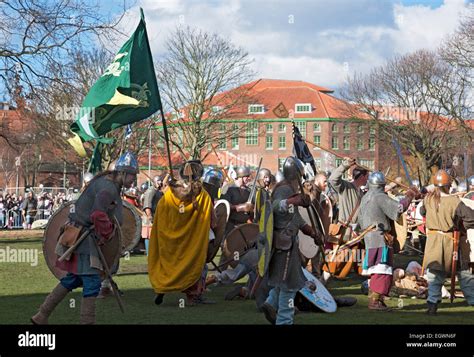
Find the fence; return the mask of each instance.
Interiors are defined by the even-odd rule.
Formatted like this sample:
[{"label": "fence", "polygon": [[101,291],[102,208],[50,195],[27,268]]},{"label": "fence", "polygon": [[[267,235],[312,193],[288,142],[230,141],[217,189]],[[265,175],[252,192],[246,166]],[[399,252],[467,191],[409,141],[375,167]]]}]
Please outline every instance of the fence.
[{"label": "fence", "polygon": [[11,209],[6,212],[5,219],[6,217],[5,221],[3,225],[4,228],[13,229],[19,229],[23,228],[23,217],[20,210],[16,209]]},{"label": "fence", "polygon": [[0,193],[1,195],[3,190],[3,195],[8,194],[6,193],[13,194],[25,195],[26,189],[30,190],[32,189],[35,194],[38,195],[44,192],[51,193],[49,194],[55,195],[61,192],[67,194],[65,195],[73,193],[74,188],[54,187],[8,187],[4,188],[0,188]]}]

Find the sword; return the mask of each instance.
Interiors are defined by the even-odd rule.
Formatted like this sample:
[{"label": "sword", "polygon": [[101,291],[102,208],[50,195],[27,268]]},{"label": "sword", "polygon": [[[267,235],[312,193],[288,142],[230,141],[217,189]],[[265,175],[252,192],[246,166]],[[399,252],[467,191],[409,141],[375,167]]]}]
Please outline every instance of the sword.
[{"label": "sword", "polygon": [[259,164],[253,184],[249,197],[247,201],[247,203],[252,203],[253,196],[255,195],[257,187],[257,182],[258,176],[260,171],[263,158],[260,158]]},{"label": "sword", "polygon": [[124,306],[117,288],[117,286],[112,277],[112,275],[106,261],[102,251],[101,250],[95,237],[93,237],[93,240],[98,252],[100,260],[104,269],[106,274],[106,278],[110,281],[113,292],[114,295],[117,300],[119,306],[122,313],[125,313]]}]

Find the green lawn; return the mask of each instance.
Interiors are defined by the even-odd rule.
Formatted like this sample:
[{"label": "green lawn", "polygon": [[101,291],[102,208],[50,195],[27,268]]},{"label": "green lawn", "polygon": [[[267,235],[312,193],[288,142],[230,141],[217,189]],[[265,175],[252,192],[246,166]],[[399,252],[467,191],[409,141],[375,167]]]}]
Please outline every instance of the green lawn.
[{"label": "green lawn", "polygon": [[[97,323],[102,324],[268,324],[261,313],[257,313],[254,301],[244,300],[225,301],[224,296],[233,287],[212,287],[205,297],[217,301],[215,305],[179,308],[179,300],[185,296],[180,293],[166,295],[163,305],[157,306],[153,304],[154,294],[149,283],[147,275],[140,272],[146,271],[146,258],[142,256],[133,256],[128,260],[122,260],[120,274],[115,280],[124,292],[125,314],[121,313],[114,298],[110,298],[98,301],[97,316]],[[474,320],[474,308],[468,307],[464,299],[458,299],[452,304],[445,300],[441,306],[437,317],[430,317],[424,314],[425,300],[393,299],[387,301],[391,307],[403,306],[395,311],[388,313],[375,312],[367,310],[367,296],[362,295],[360,289],[361,277],[353,276],[347,281],[331,281],[328,286],[333,295],[354,296],[359,302],[353,307],[339,309],[335,314],[317,313],[306,313],[298,314],[295,319],[295,324],[471,324]],[[0,324],[29,324],[29,319],[36,311],[38,307],[57,282],[46,266],[41,251],[41,240],[36,238],[22,239],[4,239],[0,240],[0,248],[33,248],[39,250],[38,265],[34,267],[27,263],[10,263],[0,262]],[[56,324],[76,324],[79,320],[81,290],[70,293],[69,298],[61,303],[51,317],[50,322]],[[397,256],[396,264],[402,266],[411,258]]]}]

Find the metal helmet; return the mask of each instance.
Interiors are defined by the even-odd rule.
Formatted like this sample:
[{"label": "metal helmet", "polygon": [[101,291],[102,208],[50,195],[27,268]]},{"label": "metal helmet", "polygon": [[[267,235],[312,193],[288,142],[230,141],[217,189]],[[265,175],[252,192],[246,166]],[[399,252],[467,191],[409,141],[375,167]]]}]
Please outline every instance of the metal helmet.
[{"label": "metal helmet", "polygon": [[474,175],[473,175],[469,177],[467,181],[468,181],[469,186],[474,186]]},{"label": "metal helmet", "polygon": [[143,183],[142,183],[140,187],[141,191],[144,192],[148,189],[150,185],[148,181],[147,181]]},{"label": "metal helmet", "polygon": [[469,191],[467,189],[466,183],[467,182],[463,181],[459,183],[456,190],[458,191],[456,192],[465,192]]},{"label": "metal helmet", "polygon": [[288,180],[289,181],[298,180],[302,177],[304,177],[304,172],[305,174],[303,162],[296,157],[290,156],[285,161],[283,165],[283,173],[284,179]]},{"label": "metal helmet", "polygon": [[94,175],[92,173],[88,172],[84,174],[83,181],[86,185],[87,184],[93,179]]},{"label": "metal helmet", "polygon": [[421,182],[417,179],[413,179],[415,180],[412,180],[412,186],[414,186],[419,189],[421,188],[420,183]]},{"label": "metal helmet", "polygon": [[379,171],[373,171],[368,177],[368,183],[375,186],[381,186],[386,184],[385,177],[383,173]]},{"label": "metal helmet", "polygon": [[129,197],[135,198],[137,197],[137,193],[138,193],[136,188],[134,187],[132,187],[130,188],[124,192],[125,195]]},{"label": "metal helmet", "polygon": [[135,156],[132,152],[128,151],[121,156],[120,156],[115,165],[115,169],[113,170],[117,171],[124,172],[132,174],[138,174],[139,172],[138,162]]},{"label": "metal helmet", "polygon": [[237,178],[239,178],[246,177],[251,175],[251,172],[249,167],[241,166],[239,167],[238,167],[236,172],[237,174]]},{"label": "metal helmet", "polygon": [[441,187],[446,186],[450,186],[452,182],[452,178],[451,177],[446,171],[441,169],[437,171],[433,178],[433,184],[436,186]]},{"label": "metal helmet", "polygon": [[218,188],[220,188],[224,180],[224,176],[222,172],[221,171],[216,169],[212,169],[207,172],[204,176],[203,182],[214,186]]},{"label": "metal helmet", "polygon": [[261,180],[262,180],[266,177],[272,178],[271,177],[271,171],[269,169],[263,168],[259,171],[259,175],[258,179]]},{"label": "metal helmet", "polygon": [[284,180],[284,177],[282,171],[278,170],[275,175],[275,179],[276,183],[278,183]]},{"label": "metal helmet", "polygon": [[183,180],[187,180],[196,181],[198,180],[202,177],[204,170],[200,160],[189,160],[182,165],[179,171],[180,176]]}]

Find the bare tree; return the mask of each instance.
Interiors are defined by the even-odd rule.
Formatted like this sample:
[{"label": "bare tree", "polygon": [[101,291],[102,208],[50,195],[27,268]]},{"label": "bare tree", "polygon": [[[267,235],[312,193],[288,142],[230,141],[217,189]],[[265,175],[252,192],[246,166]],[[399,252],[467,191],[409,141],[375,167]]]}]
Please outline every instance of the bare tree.
[{"label": "bare tree", "polygon": [[450,64],[445,62],[434,52],[421,50],[404,56],[397,56],[382,66],[374,69],[367,75],[355,75],[347,81],[347,85],[343,91],[343,96],[353,104],[345,108],[354,117],[363,117],[376,121],[382,140],[396,138],[400,145],[415,159],[420,169],[423,181],[428,183],[431,173],[431,168],[439,164],[444,153],[463,144],[467,139],[462,140],[456,118],[447,115],[444,104],[440,102],[440,98],[450,98],[454,106],[465,98],[453,95],[458,85],[457,78]]},{"label": "bare tree", "polygon": [[245,85],[254,75],[250,68],[251,62],[247,52],[215,34],[211,34],[187,27],[176,29],[167,42],[167,53],[165,59],[158,64],[157,75],[159,79],[159,84],[165,105],[170,112],[170,141],[184,159],[192,158],[204,160],[211,151],[205,151],[206,146],[219,143],[229,138],[239,136],[243,128],[239,126],[225,124],[237,113],[237,109],[252,101],[250,93],[250,87]]},{"label": "bare tree", "polygon": [[[93,36],[103,41],[113,35],[118,33],[117,25],[122,18],[114,19],[103,16],[98,3],[80,0],[0,0],[0,77],[7,85],[16,75],[20,76],[22,84],[26,86],[27,92],[34,92],[36,88],[41,87],[45,82],[56,81],[67,83],[69,79],[56,76],[49,69],[62,65],[62,59],[67,58],[74,49],[82,41],[93,40]],[[126,6],[124,2],[124,14]]]},{"label": "bare tree", "polygon": [[[68,83],[51,82],[49,86],[37,90],[35,98],[30,102],[34,104],[34,111],[42,119],[38,121],[38,131],[55,145],[64,155],[62,159],[66,162],[70,160],[73,150],[67,140],[71,136],[69,128],[71,124],[77,117],[82,101],[92,86],[103,73],[114,56],[104,49],[94,49],[86,50],[79,48],[72,53],[71,60],[63,65],[51,69],[56,75],[69,78]],[[126,140],[124,129],[115,130],[105,136],[114,139],[114,144],[102,146],[101,153],[103,160],[103,167],[107,168],[125,149],[130,148],[138,154],[143,151],[147,143],[148,132],[143,122],[133,124],[132,136]],[[93,148],[91,143],[84,144],[91,158]]]},{"label": "bare tree", "polygon": [[446,83],[446,86],[454,88],[449,96],[439,98],[441,104],[444,108],[447,114],[459,120],[460,124],[465,128],[468,135],[473,139],[472,132],[469,127],[465,124],[464,119],[473,119],[474,109],[474,43],[474,7],[471,6],[469,11],[462,20],[456,32],[445,40],[439,50],[440,55],[443,60],[451,65],[453,75],[456,85],[454,86],[450,83]]},{"label": "bare tree", "polygon": [[16,173],[16,169],[15,160],[16,156],[14,152],[11,148],[6,148],[0,152],[0,172],[2,172],[4,181],[7,187],[10,181],[14,177]]}]

